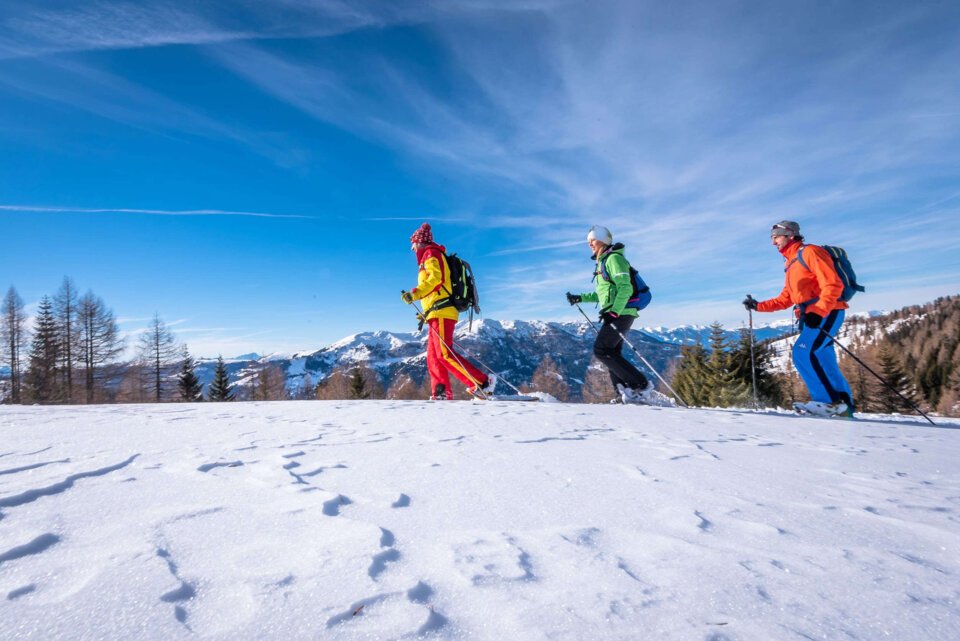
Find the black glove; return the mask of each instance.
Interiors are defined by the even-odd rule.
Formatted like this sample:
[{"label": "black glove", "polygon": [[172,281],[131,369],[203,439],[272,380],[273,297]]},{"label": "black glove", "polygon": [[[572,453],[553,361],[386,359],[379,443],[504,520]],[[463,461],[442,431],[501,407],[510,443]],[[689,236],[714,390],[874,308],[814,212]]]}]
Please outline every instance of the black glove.
[{"label": "black glove", "polygon": [[619,314],[609,311],[600,313],[600,322],[604,324],[610,324],[615,320],[619,318]]},{"label": "black glove", "polygon": [[567,291],[566,296],[568,301],[571,306],[582,302],[582,295],[573,294]]},{"label": "black glove", "polygon": [[748,294],[742,303],[747,310],[756,311],[758,303],[752,296]]},{"label": "black glove", "polygon": [[815,313],[811,312],[804,313],[804,323],[807,327],[816,329],[820,327],[823,317]]}]

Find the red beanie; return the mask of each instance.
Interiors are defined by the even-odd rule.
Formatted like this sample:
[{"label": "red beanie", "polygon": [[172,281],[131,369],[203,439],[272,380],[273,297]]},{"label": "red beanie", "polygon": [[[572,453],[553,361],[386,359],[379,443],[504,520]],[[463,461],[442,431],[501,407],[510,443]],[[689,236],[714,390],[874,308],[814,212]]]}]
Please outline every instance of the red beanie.
[{"label": "red beanie", "polygon": [[424,244],[433,242],[433,235],[429,223],[423,223],[419,229],[414,232],[410,239],[412,243],[422,243]]}]

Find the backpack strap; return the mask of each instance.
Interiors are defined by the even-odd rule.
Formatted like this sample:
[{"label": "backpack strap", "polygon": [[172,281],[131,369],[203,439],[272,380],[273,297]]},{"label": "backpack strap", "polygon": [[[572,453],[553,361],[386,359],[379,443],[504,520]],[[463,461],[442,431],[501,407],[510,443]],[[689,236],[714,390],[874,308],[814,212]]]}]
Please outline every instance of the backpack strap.
[{"label": "backpack strap", "polygon": [[802,245],[798,251],[796,259],[807,271],[812,271],[803,259],[803,251],[806,247],[806,245]]}]

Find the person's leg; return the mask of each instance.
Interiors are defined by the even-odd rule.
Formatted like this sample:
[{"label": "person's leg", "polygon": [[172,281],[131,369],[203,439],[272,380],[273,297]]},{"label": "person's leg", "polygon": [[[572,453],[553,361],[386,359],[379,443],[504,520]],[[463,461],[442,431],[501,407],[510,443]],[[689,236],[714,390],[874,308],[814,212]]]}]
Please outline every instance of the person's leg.
[{"label": "person's leg", "polygon": [[[816,368],[822,372],[821,376],[825,378],[833,396],[838,400],[844,402],[852,411],[854,407],[852,392],[848,382],[841,371],[838,364],[834,342],[828,338],[821,331],[820,336],[822,341],[819,347],[815,348],[812,357]],[[836,310],[824,319],[821,327],[831,338],[835,338],[838,334],[845,317],[845,310]]]},{"label": "person's leg", "polygon": [[447,372],[451,373],[469,389],[477,387],[483,387],[487,381],[487,377],[466,358],[455,351],[452,345],[456,323],[455,319],[439,319],[439,333],[441,338],[438,342],[441,363]]},{"label": "person's leg", "polygon": [[629,362],[622,354],[623,341],[621,334],[625,336],[634,322],[634,316],[622,316],[610,323],[603,323],[600,329],[594,345],[594,354],[608,370],[615,386],[619,383],[631,389],[642,390],[647,386],[647,378]]},{"label": "person's leg", "polygon": [[449,375],[445,366],[442,361],[440,346],[441,342],[439,334],[439,323],[438,319],[431,319],[427,321],[429,334],[427,340],[427,365],[428,371],[431,381],[431,391],[432,395],[436,396],[437,390],[437,386],[442,384],[444,387],[444,393],[448,399],[452,399],[452,391],[450,387]]},{"label": "person's leg", "polygon": [[[810,394],[812,400],[824,403],[835,403],[841,400],[840,391],[832,384],[825,368],[822,353],[824,349],[824,344],[829,341],[829,336],[820,331],[820,327],[827,328],[835,323],[837,311],[834,311],[822,320],[819,327],[813,328],[804,325],[799,336],[794,344],[792,351],[794,363]],[[842,379],[836,364],[834,353],[833,367]],[[827,368],[831,367],[828,356]],[[832,354],[832,342],[829,348]]]}]

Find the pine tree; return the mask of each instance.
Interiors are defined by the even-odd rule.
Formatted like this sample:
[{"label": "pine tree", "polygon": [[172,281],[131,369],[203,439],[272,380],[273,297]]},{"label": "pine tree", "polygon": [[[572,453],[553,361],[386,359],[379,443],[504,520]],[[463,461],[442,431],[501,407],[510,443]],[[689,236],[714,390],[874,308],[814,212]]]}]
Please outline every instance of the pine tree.
[{"label": "pine tree", "polygon": [[60,355],[57,324],[53,312],[52,301],[45,295],[40,301],[29,358],[29,366],[25,379],[26,387],[31,401],[39,403],[48,403],[60,401],[62,397],[59,384],[57,367]]},{"label": "pine tree", "polygon": [[712,390],[712,374],[708,362],[708,352],[701,344],[682,347],[679,361],[671,385],[680,397],[690,406],[705,406],[709,404]]},{"label": "pine tree", "polygon": [[6,363],[10,371],[10,394],[9,401],[13,403],[20,403],[22,399],[22,381],[23,373],[22,354],[26,346],[26,325],[27,321],[23,301],[12,285],[4,297],[0,313],[0,362]]},{"label": "pine tree", "polygon": [[195,362],[190,354],[186,345],[183,346],[183,359],[180,374],[178,378],[178,387],[181,401],[189,402],[202,401],[202,386],[195,374]]},{"label": "pine tree", "polygon": [[[881,373],[888,385],[899,392],[909,401],[916,404],[917,391],[915,385],[908,379],[893,353],[884,343],[879,350],[878,357]],[[902,398],[895,393],[887,386],[883,386],[879,391],[878,403],[881,410],[886,413],[901,412],[907,407]]]},{"label": "pine tree", "polygon": [[235,396],[232,389],[223,359],[222,355],[218,357],[213,380],[208,389],[208,400],[218,402],[232,401]]},{"label": "pine tree", "polygon": [[357,366],[352,370],[350,378],[349,389],[351,399],[368,399],[371,394],[367,389],[367,380],[361,367]]},{"label": "pine tree", "polygon": [[709,392],[708,401],[709,405],[717,407],[725,407],[746,404],[750,396],[750,385],[736,376],[732,370],[730,348],[723,325],[715,321],[710,327],[710,356],[707,362],[709,377],[707,385]]},{"label": "pine tree", "polygon": [[783,397],[782,382],[775,372],[773,364],[776,355],[770,342],[753,342],[753,367],[751,363],[751,337],[749,329],[742,327],[737,345],[731,352],[729,357],[728,366],[735,379],[743,383],[747,387],[751,403],[753,399],[753,379],[755,370],[756,378],[757,396],[761,406],[781,406],[784,401]]}]

